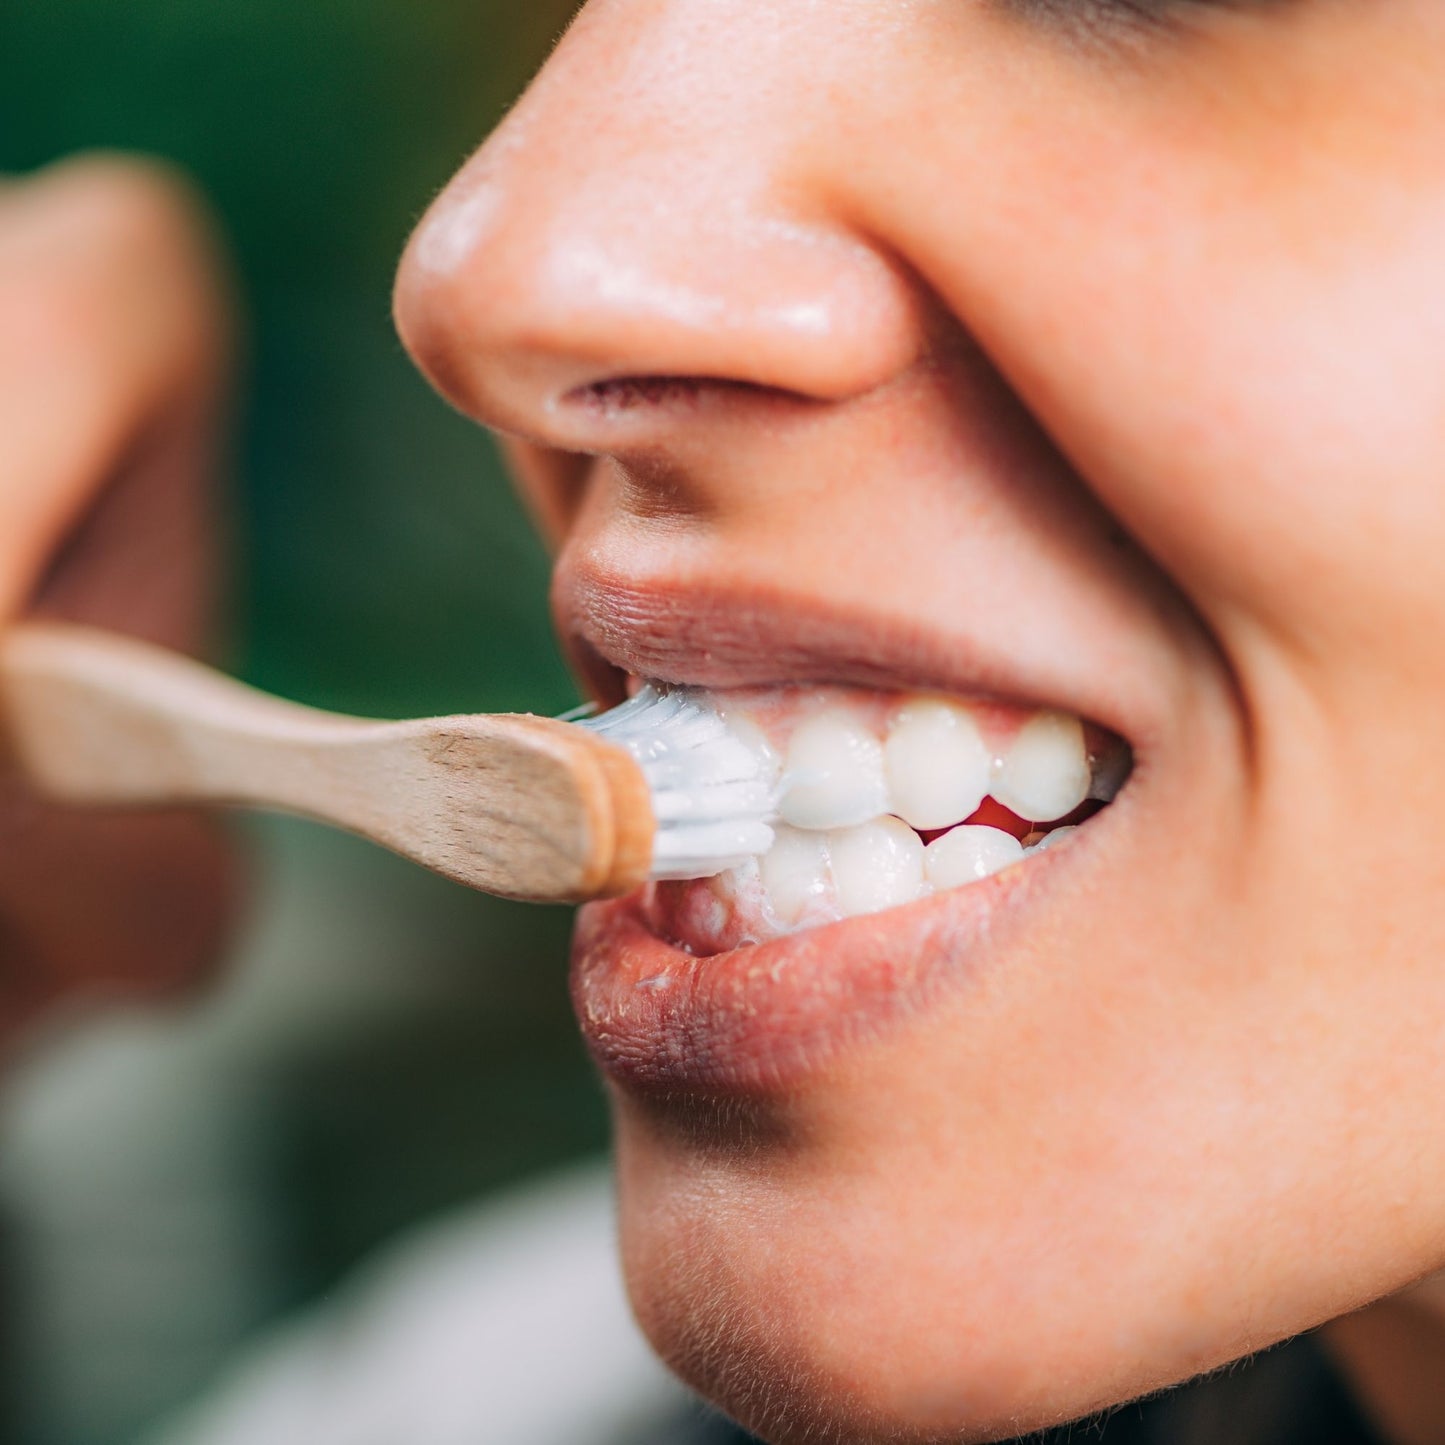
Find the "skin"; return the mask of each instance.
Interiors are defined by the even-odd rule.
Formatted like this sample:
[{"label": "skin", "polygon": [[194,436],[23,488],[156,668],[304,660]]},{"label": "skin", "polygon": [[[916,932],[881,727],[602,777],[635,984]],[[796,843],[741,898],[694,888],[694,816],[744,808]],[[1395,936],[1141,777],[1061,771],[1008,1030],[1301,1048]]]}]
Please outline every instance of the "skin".
[{"label": "skin", "polygon": [[522,489],[558,549],[558,622],[597,692],[615,697],[620,669],[707,683],[783,681],[778,638],[822,617],[839,635],[811,665],[897,651],[905,634],[936,640],[965,688],[1082,712],[1131,740],[1137,772],[1061,882],[1066,904],[1041,910],[961,986],[821,1059],[783,1091],[740,1098],[614,1087],[626,1270],[638,1315],[661,1353],[690,1381],[771,1441],[986,1440],[1078,1415],[1190,1376],[1319,1323],[1371,1411],[1396,1441],[1440,1439],[1441,1285],[1405,1289],[1445,1267],[1445,1049],[1444,768],[1441,763],[1445,421],[1445,10],[1434,0],[1335,0],[1139,7],[929,0],[592,0],[520,103],[439,199],[413,239],[397,285],[398,325],[417,360],[452,403],[507,435]]},{"label": "skin", "polygon": [[[0,625],[32,615],[88,623],[196,652],[210,633],[218,573],[213,513],[231,330],[224,278],[208,221],[185,183],[156,164],[115,156],[86,156],[26,178],[0,179],[0,510]],[[0,765],[0,1050],[12,1051],[59,1006],[104,996],[158,995],[188,988],[209,971],[228,922],[232,889],[230,857],[212,823],[193,814],[109,815],[48,805]]]}]

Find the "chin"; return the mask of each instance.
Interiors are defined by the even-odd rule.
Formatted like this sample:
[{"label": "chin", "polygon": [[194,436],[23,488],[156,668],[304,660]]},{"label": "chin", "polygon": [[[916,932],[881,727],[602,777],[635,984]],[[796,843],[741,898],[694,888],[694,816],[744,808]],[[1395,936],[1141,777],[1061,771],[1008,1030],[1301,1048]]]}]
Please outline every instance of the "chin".
[{"label": "chin", "polygon": [[[1327,1286],[1318,1270],[1319,1242],[1304,1225],[1305,1246],[1293,1257],[1249,1231],[1256,1204],[1238,1199],[1234,1226],[1216,1234],[1221,1207],[1173,1208],[1130,1179],[1076,1172],[1069,1184],[1009,1185],[1030,1170],[1025,1147],[998,1168],[936,1159],[937,1180],[913,1150],[879,1148],[878,1131],[887,1127],[863,1102],[882,1077],[908,1072],[886,1048],[870,1067],[838,1066],[828,1096],[750,1099],[614,1091],[623,1265],[635,1314],[657,1353],[687,1384],[769,1445],[999,1441],[1089,1417],[1219,1368],[1336,1316],[1401,1282],[1384,1276]],[[847,1123],[854,1110],[864,1116],[855,1135]]]},{"label": "chin", "polygon": [[[991,1238],[961,1221],[958,1232],[901,1216],[889,1180],[858,1174],[847,1160],[801,1162],[785,1141],[790,1125],[708,1105],[661,1109],[626,1103],[618,1108],[623,1258],[635,1313],[655,1349],[682,1380],[768,1442],[949,1442],[1001,1440],[1086,1415],[1214,1366],[1239,1353],[1238,1340],[1206,1342],[1195,1333],[1166,1329],[1153,1302],[1081,1298],[1076,1271],[1052,1278],[1047,1243]],[[758,1159],[757,1132],[770,1134],[771,1162]]]}]

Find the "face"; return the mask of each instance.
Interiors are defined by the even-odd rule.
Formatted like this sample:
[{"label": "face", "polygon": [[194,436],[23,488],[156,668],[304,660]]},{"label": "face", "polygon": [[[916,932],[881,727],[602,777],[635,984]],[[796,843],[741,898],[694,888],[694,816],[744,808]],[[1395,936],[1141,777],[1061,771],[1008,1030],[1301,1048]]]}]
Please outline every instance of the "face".
[{"label": "face", "polygon": [[625,1262],[638,1317],[682,1375],[770,1440],[984,1440],[1076,1415],[1202,1371],[1391,1292],[1445,1263],[1444,969],[1445,768],[1441,764],[1445,420],[1445,10],[1434,0],[1148,0],[593,0],[517,107],[433,207],[408,249],[397,296],[403,337],[446,397],[507,437],[523,490],[559,550],[554,603],[563,635],[597,694],[615,699],[628,674],[718,690],[837,684],[864,710],[902,690],[987,701],[1006,740],[1039,707],[1125,738],[1135,763],[1120,796],[1069,840],[979,883],[711,954],[636,898],[585,910],[574,965],[579,1013],[615,1096]]}]

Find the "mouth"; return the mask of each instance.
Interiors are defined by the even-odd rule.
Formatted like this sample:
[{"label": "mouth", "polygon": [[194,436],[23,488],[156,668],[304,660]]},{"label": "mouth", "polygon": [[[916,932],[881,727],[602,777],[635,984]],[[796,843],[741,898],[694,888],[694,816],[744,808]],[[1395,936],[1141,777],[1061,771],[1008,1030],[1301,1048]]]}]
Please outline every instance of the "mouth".
[{"label": "mouth", "polygon": [[944,693],[824,684],[729,687],[701,695],[753,752],[777,802],[769,850],[709,878],[661,878],[625,899],[584,909],[574,949],[573,997],[591,1053],[614,1081],[642,1090],[748,1093],[792,1087],[852,1045],[925,1007],[940,989],[967,986],[1073,871],[1086,865],[1132,767],[1131,748],[1120,736],[1071,712]]}]

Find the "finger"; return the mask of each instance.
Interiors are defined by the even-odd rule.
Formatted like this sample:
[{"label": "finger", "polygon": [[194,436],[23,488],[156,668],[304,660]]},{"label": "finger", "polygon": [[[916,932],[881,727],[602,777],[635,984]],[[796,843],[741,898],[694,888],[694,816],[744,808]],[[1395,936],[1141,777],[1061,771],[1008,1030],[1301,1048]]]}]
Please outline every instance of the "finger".
[{"label": "finger", "polygon": [[180,183],[152,166],[116,159],[89,159],[67,163],[0,191],[0,619],[14,614],[35,587],[51,555],[135,448],[145,445],[166,419],[201,406],[217,389],[228,329],[211,246],[199,209]]}]

